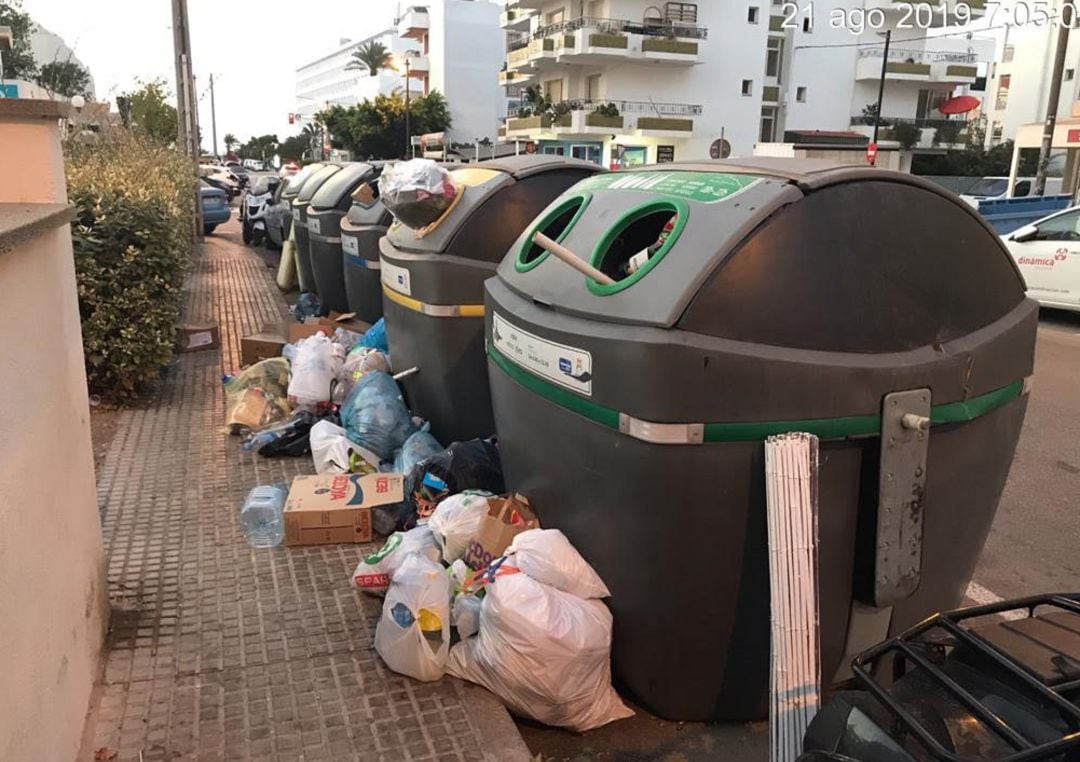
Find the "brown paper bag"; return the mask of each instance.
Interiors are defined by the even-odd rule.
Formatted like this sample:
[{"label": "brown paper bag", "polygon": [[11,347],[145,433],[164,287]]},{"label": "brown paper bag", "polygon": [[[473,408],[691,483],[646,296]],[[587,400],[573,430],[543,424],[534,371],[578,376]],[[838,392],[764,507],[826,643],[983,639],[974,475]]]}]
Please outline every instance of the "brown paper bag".
[{"label": "brown paper bag", "polygon": [[527,498],[517,493],[511,495],[488,498],[488,514],[482,520],[477,535],[470,541],[464,557],[465,563],[474,570],[482,569],[495,559],[500,557],[518,534],[529,529],[539,528],[539,521],[531,509]]}]

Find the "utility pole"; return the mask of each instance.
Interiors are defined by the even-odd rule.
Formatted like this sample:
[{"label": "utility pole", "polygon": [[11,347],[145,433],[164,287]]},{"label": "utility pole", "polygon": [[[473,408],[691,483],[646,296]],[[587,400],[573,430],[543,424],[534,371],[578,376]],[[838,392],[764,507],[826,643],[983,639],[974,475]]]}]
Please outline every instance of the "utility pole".
[{"label": "utility pole", "polygon": [[405,70],[405,129],[407,141],[407,155],[411,158],[416,158],[412,150],[410,111],[410,58],[406,53],[404,56]]},{"label": "utility pole", "polygon": [[[190,157],[193,164],[193,171],[197,172],[199,153],[199,133],[195,105],[196,98],[192,72],[187,5],[186,0],[172,0],[172,20],[176,77],[178,132],[178,143],[182,151]],[[202,223],[201,194],[196,184],[195,196],[194,234],[197,239],[202,235]]]},{"label": "utility pole", "polygon": [[213,154],[216,160],[220,159],[218,152],[218,146],[216,130],[216,112],[214,86],[214,76],[212,72],[209,76],[209,81],[211,108]]},{"label": "utility pole", "polygon": [[[1071,12],[1070,3],[1063,3],[1061,7],[1054,61],[1046,109],[1046,114],[1033,195],[1040,196],[1044,195],[1047,169],[1054,135],[1064,67],[1069,36],[1074,19]],[[1009,189],[1009,196],[1012,196],[1012,189]]]},{"label": "utility pole", "polygon": [[876,144],[878,141],[879,128],[883,103],[883,96],[886,76],[889,51],[891,40],[891,30],[887,30],[885,35],[885,39],[879,85],[879,89],[874,124],[872,143]]}]

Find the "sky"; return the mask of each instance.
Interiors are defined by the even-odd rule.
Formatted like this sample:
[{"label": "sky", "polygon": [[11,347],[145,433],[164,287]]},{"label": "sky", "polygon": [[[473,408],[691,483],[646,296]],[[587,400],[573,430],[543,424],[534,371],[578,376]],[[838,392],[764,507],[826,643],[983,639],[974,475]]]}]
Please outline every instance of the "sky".
[{"label": "sky", "polygon": [[[295,68],[321,54],[337,47],[341,38],[358,39],[391,26],[399,3],[395,0],[266,0],[254,3],[238,3],[227,0],[188,0],[193,67],[200,96],[199,109],[204,149],[210,150],[211,132],[209,74],[214,73],[219,151],[223,151],[223,136],[230,132],[243,141],[254,135],[274,133],[282,140],[299,132],[298,126],[288,124],[288,113],[294,109]],[[115,95],[134,88],[137,80],[166,79],[171,92],[175,92],[170,0],[23,0],[22,7],[35,21],[63,38],[94,76],[97,100],[114,102]]]}]

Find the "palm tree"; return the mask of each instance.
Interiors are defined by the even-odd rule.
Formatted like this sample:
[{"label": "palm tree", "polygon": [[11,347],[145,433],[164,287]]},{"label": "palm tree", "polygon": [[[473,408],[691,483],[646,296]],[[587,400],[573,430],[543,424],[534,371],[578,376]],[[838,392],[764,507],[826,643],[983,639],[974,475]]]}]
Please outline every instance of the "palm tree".
[{"label": "palm tree", "polygon": [[367,70],[372,77],[377,76],[380,70],[393,67],[393,57],[389,50],[381,43],[373,40],[358,47],[352,54],[352,59],[346,65],[346,70]]},{"label": "palm tree", "polygon": [[233,133],[229,133],[224,136],[224,143],[227,153],[231,153],[233,146],[239,145],[239,142]]}]

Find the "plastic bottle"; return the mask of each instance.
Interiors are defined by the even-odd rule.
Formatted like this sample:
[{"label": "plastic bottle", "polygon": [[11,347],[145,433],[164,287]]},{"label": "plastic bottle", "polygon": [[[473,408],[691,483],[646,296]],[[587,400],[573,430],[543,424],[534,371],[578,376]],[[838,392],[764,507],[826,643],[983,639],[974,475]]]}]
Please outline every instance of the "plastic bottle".
[{"label": "plastic bottle", "polygon": [[249,493],[241,510],[241,521],[247,543],[254,548],[270,548],[280,544],[284,536],[283,519],[283,512],[288,492],[284,484],[256,486]]}]

